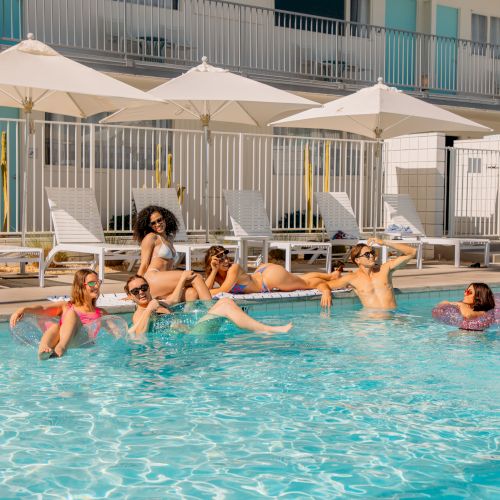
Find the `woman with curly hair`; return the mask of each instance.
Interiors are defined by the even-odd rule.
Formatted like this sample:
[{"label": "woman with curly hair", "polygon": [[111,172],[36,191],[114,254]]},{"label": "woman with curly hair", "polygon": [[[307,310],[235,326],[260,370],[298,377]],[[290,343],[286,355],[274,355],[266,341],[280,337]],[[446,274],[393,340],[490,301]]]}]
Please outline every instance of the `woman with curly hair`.
[{"label": "woman with curly hair", "polygon": [[172,242],[178,229],[178,222],[174,214],[167,209],[159,206],[150,205],[139,212],[134,227],[134,237],[141,245],[141,262],[138,273],[146,277],[150,286],[152,297],[169,299],[175,302],[197,300],[211,300],[211,295],[202,278],[192,271],[186,271],[174,270],[178,255]]}]

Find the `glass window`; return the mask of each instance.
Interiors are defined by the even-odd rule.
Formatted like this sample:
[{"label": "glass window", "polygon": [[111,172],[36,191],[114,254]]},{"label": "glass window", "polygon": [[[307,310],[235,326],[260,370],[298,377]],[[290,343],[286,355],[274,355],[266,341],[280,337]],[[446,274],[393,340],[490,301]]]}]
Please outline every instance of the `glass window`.
[{"label": "glass window", "polygon": [[350,21],[354,23],[360,23],[351,25],[351,35],[366,38],[368,37],[368,31],[366,25],[370,24],[370,0],[350,0]]},{"label": "glass window", "polygon": [[490,17],[490,42],[493,46],[494,58],[500,58],[500,18],[496,17]]},{"label": "glass window", "polygon": [[472,14],[471,22],[472,44],[472,53],[478,55],[485,55],[486,50],[487,36],[487,17],[483,15],[476,14]]}]

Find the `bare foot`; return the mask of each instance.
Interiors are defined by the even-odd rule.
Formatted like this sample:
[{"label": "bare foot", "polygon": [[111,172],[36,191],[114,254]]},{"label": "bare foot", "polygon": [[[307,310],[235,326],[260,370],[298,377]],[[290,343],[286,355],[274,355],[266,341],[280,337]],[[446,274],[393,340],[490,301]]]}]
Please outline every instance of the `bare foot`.
[{"label": "bare foot", "polygon": [[40,345],[38,352],[38,356],[39,360],[45,360],[49,359],[54,352],[52,348],[51,348],[47,345]]},{"label": "bare foot", "polygon": [[269,331],[275,333],[285,333],[289,331],[293,326],[293,324],[291,323],[287,323],[289,324],[278,326],[273,326],[269,328]]},{"label": "bare foot", "polygon": [[65,353],[66,349],[58,344],[54,349],[54,353],[57,357],[61,357]]}]

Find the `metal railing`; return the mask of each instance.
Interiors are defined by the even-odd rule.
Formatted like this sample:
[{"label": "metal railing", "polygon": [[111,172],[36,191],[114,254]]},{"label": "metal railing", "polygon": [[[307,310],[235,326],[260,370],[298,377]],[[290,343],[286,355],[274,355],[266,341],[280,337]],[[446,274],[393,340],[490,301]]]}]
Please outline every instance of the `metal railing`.
[{"label": "metal railing", "polygon": [[[27,228],[30,233],[50,232],[51,227],[49,210],[44,187],[89,187],[95,190],[103,228],[109,233],[131,233],[133,212],[132,187],[172,187],[177,188],[187,229],[192,233],[203,233],[205,228],[202,166],[203,136],[202,132],[144,127],[130,127],[67,122],[35,121],[29,147],[28,165]],[[374,174],[375,157],[375,142],[367,141],[212,132],[208,175],[209,183],[209,223],[211,232],[228,232],[230,224],[222,194],[223,189],[254,189],[262,192],[273,229],[291,232],[322,232],[322,226],[314,199],[314,192],[327,190],[346,191],[349,195],[360,225],[364,230],[370,230],[376,216],[373,211],[375,182],[382,183],[381,175]],[[6,215],[6,224],[2,233],[19,233],[19,183],[21,166],[25,159],[23,137],[25,123],[21,120],[0,120],[0,131],[4,132],[4,151],[6,158],[6,197],[0,193],[0,215]]]},{"label": "metal railing", "polygon": [[467,236],[500,237],[500,219],[499,215],[500,201],[500,150],[475,149],[455,147],[451,149],[450,176],[449,189],[450,193],[448,214],[449,234],[453,236]]},{"label": "metal railing", "polygon": [[329,18],[214,0],[55,0],[32,0],[22,3],[24,10],[21,16],[21,0],[3,0],[6,5],[2,41],[12,42],[31,31],[39,39],[57,48],[66,49],[75,57],[125,58],[129,63],[146,64],[168,63],[180,66],[190,66],[199,62],[205,54],[211,63],[246,72],[289,79],[304,79],[315,85],[323,85],[327,82],[341,82],[362,86],[382,76],[390,84],[412,91],[434,93],[442,97],[480,99],[500,96],[500,46],[472,41],[347,22]]}]

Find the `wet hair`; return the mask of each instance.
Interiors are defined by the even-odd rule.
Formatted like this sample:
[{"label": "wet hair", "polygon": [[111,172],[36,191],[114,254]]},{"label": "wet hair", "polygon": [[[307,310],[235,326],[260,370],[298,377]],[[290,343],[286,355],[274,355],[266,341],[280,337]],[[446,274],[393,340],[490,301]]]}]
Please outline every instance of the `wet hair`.
[{"label": "wet hair", "polygon": [[474,289],[474,301],[472,307],[473,311],[487,311],[491,310],[495,308],[495,301],[494,296],[492,291],[488,285],[484,283],[470,283],[467,288],[472,286]]},{"label": "wet hair", "polygon": [[133,233],[134,239],[141,243],[145,236],[150,233],[154,232],[150,225],[150,218],[153,213],[158,212],[165,221],[165,232],[170,236],[174,237],[178,230],[179,226],[178,221],[174,214],[169,209],[154,205],[149,205],[138,213],[134,226]]},{"label": "wet hair", "polygon": [[[86,280],[87,276],[92,275],[98,276],[96,272],[90,269],[80,269],[75,273],[71,291],[71,303],[77,306],[84,305],[85,301],[84,297],[85,285]],[[96,305],[97,298],[92,300],[93,307]]]},{"label": "wet hair", "polygon": [[370,246],[363,243],[359,243],[357,244],[351,248],[350,255],[350,260],[353,264],[357,264],[356,259],[360,256],[362,249]]},{"label": "wet hair", "polygon": [[205,275],[209,276],[211,272],[211,264],[210,264],[212,257],[217,256],[215,255],[219,254],[225,250],[225,247],[221,245],[214,245],[209,248],[206,252],[204,261],[204,265]]},{"label": "wet hair", "polygon": [[140,279],[144,281],[147,285],[148,284],[147,280],[141,275],[136,274],[131,276],[130,276],[126,282],[124,289],[127,294],[130,294],[130,290],[129,285],[132,281],[136,279]]}]

